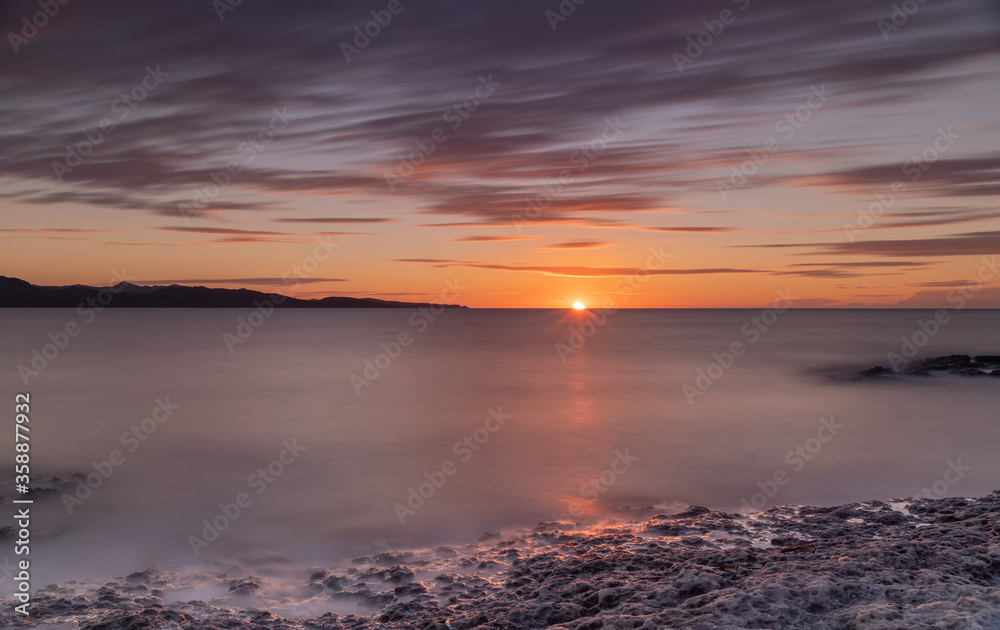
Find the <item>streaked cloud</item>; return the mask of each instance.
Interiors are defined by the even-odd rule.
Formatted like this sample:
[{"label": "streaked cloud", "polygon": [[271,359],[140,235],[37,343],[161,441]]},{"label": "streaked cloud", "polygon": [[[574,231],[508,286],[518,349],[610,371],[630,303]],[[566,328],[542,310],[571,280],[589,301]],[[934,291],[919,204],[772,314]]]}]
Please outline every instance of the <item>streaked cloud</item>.
[{"label": "streaked cloud", "polygon": [[500,242],[507,241],[530,240],[537,239],[537,236],[522,235],[513,235],[473,235],[452,239],[457,242]]},{"label": "streaked cloud", "polygon": [[374,223],[384,223],[396,221],[396,219],[381,217],[364,218],[360,217],[343,218],[325,217],[301,217],[297,218],[281,218],[273,219],[274,222],[291,223],[306,223],[329,224]]},{"label": "streaked cloud", "polygon": [[602,241],[571,241],[567,242],[557,243],[545,246],[545,249],[598,249],[608,247],[613,243]]},{"label": "streaked cloud", "polygon": [[[268,286],[278,286],[291,284],[287,278],[219,278],[213,279],[209,278],[153,280],[135,280],[130,283],[143,286],[158,286],[175,284],[182,285],[222,285],[255,286],[259,285]],[[313,277],[299,278],[293,278],[295,284],[317,284],[333,282],[345,282],[348,280],[341,278],[331,278]]]},{"label": "streaked cloud", "polygon": [[445,268],[463,267],[490,270],[533,273],[552,276],[579,277],[610,277],[644,275],[703,275],[760,273],[760,271],[752,269],[722,268],[662,269],[646,269],[630,267],[593,267],[580,265],[556,266],[508,265],[480,262],[434,259],[398,259],[397,262],[418,263],[430,264],[436,267]]}]

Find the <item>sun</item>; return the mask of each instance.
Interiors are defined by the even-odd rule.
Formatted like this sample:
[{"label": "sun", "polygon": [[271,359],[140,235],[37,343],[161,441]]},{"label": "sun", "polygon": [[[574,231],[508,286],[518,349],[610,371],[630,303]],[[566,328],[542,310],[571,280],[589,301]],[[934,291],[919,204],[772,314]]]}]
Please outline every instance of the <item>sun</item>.
[{"label": "sun", "polygon": [[578,310],[585,310],[586,306],[581,302],[575,302],[573,305],[573,309]]}]

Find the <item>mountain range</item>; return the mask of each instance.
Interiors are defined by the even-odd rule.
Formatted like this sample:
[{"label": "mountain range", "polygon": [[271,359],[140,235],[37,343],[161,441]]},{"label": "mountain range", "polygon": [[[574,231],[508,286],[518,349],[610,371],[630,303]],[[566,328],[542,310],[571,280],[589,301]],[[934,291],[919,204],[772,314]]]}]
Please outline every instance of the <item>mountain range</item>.
[{"label": "mountain range", "polygon": [[107,288],[82,285],[54,286],[38,286],[17,278],[0,276],[0,307],[55,307],[72,308],[94,301],[107,308],[254,308],[256,303],[268,301],[280,308],[414,308],[432,306],[443,306],[447,308],[469,308],[461,305],[446,305],[382,300],[373,298],[358,298],[335,296],[318,299],[304,299],[287,297],[278,304],[273,294],[246,289],[227,289],[177,285],[140,286],[125,281]]}]

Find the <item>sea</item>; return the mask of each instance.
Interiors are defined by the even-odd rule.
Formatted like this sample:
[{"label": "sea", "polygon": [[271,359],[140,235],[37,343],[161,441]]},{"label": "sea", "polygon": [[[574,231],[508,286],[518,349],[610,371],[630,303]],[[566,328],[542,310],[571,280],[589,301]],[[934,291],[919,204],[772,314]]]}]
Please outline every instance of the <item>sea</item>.
[{"label": "sea", "polygon": [[[601,522],[700,505],[715,510],[751,512],[781,505],[835,505],[871,499],[985,495],[1000,487],[1000,378],[941,375],[858,379],[864,369],[951,354],[1000,355],[1000,311],[990,310],[539,310],[450,309],[440,312],[405,308],[250,311],[237,309],[6,309],[0,312],[0,424],[0,488],[3,525],[13,525],[14,499],[31,499],[30,552],[33,585],[115,576],[154,567],[196,567],[267,563],[309,569],[386,551],[450,545],[552,521]],[[28,398],[30,492],[18,495],[14,477],[17,404]],[[0,595],[12,593],[17,531],[0,538]]]}]

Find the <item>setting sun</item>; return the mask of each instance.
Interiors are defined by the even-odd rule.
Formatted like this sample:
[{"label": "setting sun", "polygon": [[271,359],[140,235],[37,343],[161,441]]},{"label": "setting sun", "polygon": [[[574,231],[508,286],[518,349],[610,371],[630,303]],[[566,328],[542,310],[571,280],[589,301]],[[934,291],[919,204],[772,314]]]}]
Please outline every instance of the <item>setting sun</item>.
[{"label": "setting sun", "polygon": [[581,302],[575,302],[573,305],[573,309],[578,310],[583,310],[587,307]]}]

